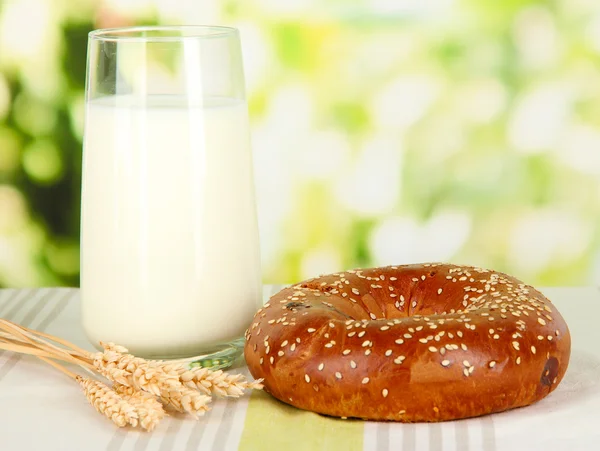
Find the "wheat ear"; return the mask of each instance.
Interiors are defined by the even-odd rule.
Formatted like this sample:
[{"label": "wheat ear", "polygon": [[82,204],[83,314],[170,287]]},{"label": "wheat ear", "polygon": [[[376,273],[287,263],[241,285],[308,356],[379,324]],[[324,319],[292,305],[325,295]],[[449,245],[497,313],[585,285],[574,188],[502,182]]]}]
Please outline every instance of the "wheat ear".
[{"label": "wheat ear", "polygon": [[179,368],[178,370],[180,381],[186,386],[200,390],[207,394],[215,394],[220,396],[235,397],[242,396],[245,389],[262,389],[262,380],[251,382],[247,381],[242,374],[230,374],[221,370],[213,371],[207,368],[195,368],[189,370],[185,368]]},{"label": "wheat ear", "polygon": [[150,361],[120,352],[126,348],[104,343],[105,351],[94,354],[93,364],[98,372],[113,382],[147,392],[159,397],[163,403],[169,405],[180,412],[186,412],[195,417],[202,415],[208,410],[208,404],[211,400],[210,397],[204,396],[196,390],[192,390],[181,383],[177,372],[169,369],[167,365],[156,362]]},{"label": "wheat ear", "polygon": [[[226,397],[241,397],[246,389],[262,389],[262,379],[252,382],[247,381],[243,374],[230,374],[220,370],[213,371],[207,368],[198,368],[188,369],[184,364],[172,362],[154,361],[144,361],[160,367],[166,374],[178,374],[179,380],[181,384],[191,389],[196,389],[208,395],[214,394]],[[128,352],[127,348],[111,343],[102,343],[104,350],[123,354]]]},{"label": "wheat ear", "polygon": [[85,378],[72,372],[61,365],[45,357],[38,356],[38,358],[62,372],[79,383],[82,388],[89,403],[100,413],[104,415],[119,427],[123,427],[129,424],[133,426],[137,426],[139,417],[134,406],[130,404],[122,398],[114,391],[102,383],[93,379]]},{"label": "wheat ear", "polygon": [[129,424],[136,427],[139,421],[139,416],[134,405],[133,405],[107,386],[101,382],[77,375],[75,379],[82,387],[86,397],[90,403],[97,411],[113,421],[118,427],[123,427]]},{"label": "wheat ear", "polygon": [[118,384],[113,384],[113,390],[136,409],[136,411],[139,417],[139,423],[146,431],[152,431],[159,423],[165,415],[165,412],[162,405],[152,394],[142,391],[137,391],[131,387]]}]

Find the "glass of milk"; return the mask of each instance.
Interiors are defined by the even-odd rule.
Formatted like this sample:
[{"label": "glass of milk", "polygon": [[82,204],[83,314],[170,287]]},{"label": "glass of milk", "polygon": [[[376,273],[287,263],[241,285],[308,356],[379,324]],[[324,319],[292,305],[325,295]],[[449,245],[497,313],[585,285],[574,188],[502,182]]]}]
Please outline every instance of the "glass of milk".
[{"label": "glass of milk", "polygon": [[89,36],[83,162],[81,238],[81,292],[83,325],[92,342],[114,342],[128,348],[134,354],[149,358],[181,358],[201,355],[206,363],[214,358],[223,367],[241,354],[244,332],[261,303],[261,273],[248,119],[239,35],[235,28],[190,26],[186,27],[141,27],[93,31]]}]

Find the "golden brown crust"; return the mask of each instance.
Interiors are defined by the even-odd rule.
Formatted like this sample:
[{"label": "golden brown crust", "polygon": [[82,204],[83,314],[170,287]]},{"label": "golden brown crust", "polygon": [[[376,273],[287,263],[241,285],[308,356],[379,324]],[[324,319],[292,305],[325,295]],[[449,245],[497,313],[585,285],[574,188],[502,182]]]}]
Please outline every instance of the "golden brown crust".
[{"label": "golden brown crust", "polygon": [[250,371],[255,378],[264,378],[265,390],[278,399],[299,408],[334,416],[409,422],[450,420],[482,415],[528,405],[541,399],[554,390],[563,378],[570,357],[570,336],[566,323],[551,302],[538,291],[507,275],[474,267],[439,264],[424,264],[351,271],[311,279],[280,291],[256,315],[246,335],[245,356]]}]

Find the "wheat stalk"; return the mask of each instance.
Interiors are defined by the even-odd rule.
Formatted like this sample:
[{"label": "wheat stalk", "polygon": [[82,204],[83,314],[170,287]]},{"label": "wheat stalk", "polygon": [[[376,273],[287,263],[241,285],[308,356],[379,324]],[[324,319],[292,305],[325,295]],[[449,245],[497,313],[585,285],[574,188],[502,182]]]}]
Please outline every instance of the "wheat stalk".
[{"label": "wheat stalk", "polygon": [[123,427],[129,424],[135,427],[138,425],[139,416],[134,406],[129,403],[116,393],[104,384],[98,381],[80,376],[70,371],[59,364],[45,357],[37,356],[42,360],[78,382],[82,388],[89,403],[100,413],[104,415],[119,427]]},{"label": "wheat stalk", "polygon": [[196,418],[206,412],[211,398],[185,386],[180,382],[178,373],[161,362],[150,361],[127,354],[121,353],[127,349],[110,343],[106,344],[102,343],[106,350],[94,354],[93,365],[99,373],[114,382],[159,396],[162,402],[181,412],[186,412]]},{"label": "wheat stalk", "polygon": [[[104,351],[92,353],[58,337],[21,326],[10,321],[0,318],[0,349],[36,356],[77,381],[83,389],[87,399],[98,411],[109,418],[118,426],[140,426],[148,431],[153,430],[165,415],[162,403],[180,412],[185,412],[196,418],[209,410],[210,395],[240,397],[246,389],[262,389],[261,379],[250,383],[242,374],[228,374],[221,370],[213,371],[207,368],[188,368],[186,363],[146,360],[129,354],[127,349],[113,343],[101,343]],[[75,374],[51,359],[60,360],[77,365],[95,375],[94,371],[113,382],[112,389],[101,382]]]},{"label": "wheat stalk", "polygon": [[[191,389],[197,389],[208,395],[214,394],[226,397],[241,397],[246,389],[262,389],[261,379],[253,382],[248,382],[242,374],[230,374],[220,370],[213,371],[207,368],[196,368],[190,369],[184,364],[159,361],[146,361],[146,362],[155,364],[162,369],[165,373],[172,374],[177,373],[181,384]],[[111,343],[102,343],[104,350],[122,354],[128,352],[127,348]]]}]

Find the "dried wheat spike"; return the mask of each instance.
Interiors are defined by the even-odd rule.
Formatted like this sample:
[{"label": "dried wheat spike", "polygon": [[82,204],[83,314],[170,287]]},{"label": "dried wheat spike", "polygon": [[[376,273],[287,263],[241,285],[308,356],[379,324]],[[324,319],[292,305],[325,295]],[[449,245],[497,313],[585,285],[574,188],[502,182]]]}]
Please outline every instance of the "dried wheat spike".
[{"label": "dried wheat spike", "polygon": [[[242,374],[230,374],[220,370],[213,371],[207,368],[196,368],[189,370],[183,365],[176,363],[163,362],[151,360],[145,362],[159,367],[167,374],[172,375],[177,373],[181,383],[191,389],[197,389],[209,395],[214,394],[221,396],[234,397],[242,396],[245,389],[263,389],[262,380],[252,382],[248,382]],[[126,348],[112,343],[101,343],[105,350],[123,354],[128,352]]]},{"label": "dried wheat spike", "polygon": [[90,403],[97,411],[113,421],[118,427],[123,427],[129,424],[137,427],[139,418],[135,408],[115,392],[101,382],[76,375],[76,379],[83,389],[86,397]]},{"label": "dried wheat spike", "polygon": [[104,345],[107,349],[103,352],[96,353],[93,357],[93,363],[98,372],[112,381],[133,388],[138,391],[145,391],[159,397],[163,403],[171,406],[180,412],[186,412],[195,417],[202,415],[208,409],[207,405],[210,399],[199,392],[183,385],[179,379],[179,374],[172,368],[162,362],[150,361],[127,354],[121,354],[120,349],[110,344]]},{"label": "dried wheat spike", "polygon": [[120,384],[113,384],[113,390],[134,407],[139,417],[140,426],[148,431],[152,431],[166,415],[162,405],[152,394],[142,391],[136,391],[134,388],[125,386]]},{"label": "dried wheat spike", "polygon": [[120,353],[125,354],[129,352],[128,349],[112,342],[100,342],[100,343],[104,350],[117,352]]},{"label": "dried wheat spike", "polygon": [[220,396],[235,397],[242,396],[245,389],[262,389],[262,380],[251,382],[247,381],[242,374],[230,374],[221,370],[213,371],[207,368],[196,368],[189,370],[182,368],[177,369],[181,383],[191,388],[196,388],[208,394],[215,394]]},{"label": "dried wheat spike", "polygon": [[207,405],[212,401],[211,397],[203,395],[196,390],[181,385],[180,387],[174,388],[167,388],[162,391],[161,396],[161,401],[165,404],[169,405],[179,412],[185,412],[197,419],[199,415],[202,416],[211,408]]},{"label": "dried wheat spike", "polygon": [[127,386],[132,387],[139,391],[145,391],[160,397],[162,390],[168,387],[180,385],[178,373],[174,372],[165,372],[161,366],[129,354],[123,354],[117,351],[109,350],[94,354],[93,363],[98,372],[112,381]]}]

